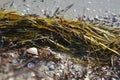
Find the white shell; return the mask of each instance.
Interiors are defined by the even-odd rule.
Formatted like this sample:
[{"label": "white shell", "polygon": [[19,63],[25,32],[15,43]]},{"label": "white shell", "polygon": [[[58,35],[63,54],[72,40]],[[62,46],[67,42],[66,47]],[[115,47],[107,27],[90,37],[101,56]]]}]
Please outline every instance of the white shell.
[{"label": "white shell", "polygon": [[26,50],[28,53],[38,55],[38,51],[37,48],[33,47],[31,48],[30,48]]}]

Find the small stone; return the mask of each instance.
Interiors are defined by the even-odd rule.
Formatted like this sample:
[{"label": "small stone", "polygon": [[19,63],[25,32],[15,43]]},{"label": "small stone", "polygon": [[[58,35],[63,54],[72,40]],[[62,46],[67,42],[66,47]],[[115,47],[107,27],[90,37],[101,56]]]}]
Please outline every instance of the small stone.
[{"label": "small stone", "polygon": [[7,80],[16,80],[12,77],[11,77]]},{"label": "small stone", "polygon": [[114,78],[112,78],[112,80],[117,80]]},{"label": "small stone", "polygon": [[52,55],[56,55],[56,52],[51,51],[51,53]]},{"label": "small stone", "polygon": [[52,78],[47,76],[45,79],[46,80],[55,80]]},{"label": "small stone", "polygon": [[55,58],[61,60],[62,58],[63,57],[59,54],[57,54],[56,53]]},{"label": "small stone", "polygon": [[63,70],[65,67],[63,64],[60,64],[60,68]]},{"label": "small stone", "polygon": [[12,61],[13,66],[14,65],[18,65],[20,63],[15,59],[13,60]]},{"label": "small stone", "polygon": [[111,72],[107,71],[106,75],[111,75]]},{"label": "small stone", "polygon": [[63,70],[59,69],[59,73],[63,73]]},{"label": "small stone", "polygon": [[17,58],[19,56],[15,53],[10,52],[9,55],[14,58]]},{"label": "small stone", "polygon": [[[9,76],[11,76],[15,74],[13,72],[9,72],[8,75]],[[0,78],[0,80],[1,80],[1,79]]]},{"label": "small stone", "polygon": [[40,79],[43,80],[47,80],[44,78]]},{"label": "small stone", "polygon": [[87,77],[83,80],[91,80],[89,79],[91,78]]},{"label": "small stone", "polygon": [[70,71],[72,75],[75,75],[75,71],[71,70]]},{"label": "small stone", "polygon": [[33,72],[31,72],[31,76],[34,77],[37,75]]},{"label": "small stone", "polygon": [[52,61],[48,62],[51,64],[55,64],[56,63]]},{"label": "small stone", "polygon": [[52,61],[48,62],[47,63],[46,65],[48,66],[56,64]]},{"label": "small stone", "polygon": [[77,80],[74,78],[72,78],[72,80]]},{"label": "small stone", "polygon": [[103,70],[106,70],[106,67],[102,67]]},{"label": "small stone", "polygon": [[52,77],[55,73],[56,75],[55,71],[45,71],[45,73]]},{"label": "small stone", "polygon": [[60,77],[60,73],[56,73],[55,75],[59,77]]},{"label": "small stone", "polygon": [[55,69],[54,65],[50,64],[52,65],[47,66],[49,67],[49,70],[54,70]]},{"label": "small stone", "polygon": [[79,64],[78,71],[82,71],[83,69],[84,68],[80,65]]},{"label": "small stone", "polygon": [[117,59],[120,61],[120,58]]},{"label": "small stone", "polygon": [[34,63],[31,62],[27,64],[28,69],[29,68],[33,68],[35,66]]},{"label": "small stone", "polygon": [[2,61],[2,57],[0,55],[0,63]]},{"label": "small stone", "polygon": [[38,55],[38,51],[37,48],[33,47],[26,50],[26,51],[31,54]]},{"label": "small stone", "polygon": [[81,71],[77,72],[76,71],[76,75],[81,78],[83,76],[83,72],[79,72]]},{"label": "small stone", "polygon": [[70,65],[72,65],[74,63],[71,61],[66,62]]}]

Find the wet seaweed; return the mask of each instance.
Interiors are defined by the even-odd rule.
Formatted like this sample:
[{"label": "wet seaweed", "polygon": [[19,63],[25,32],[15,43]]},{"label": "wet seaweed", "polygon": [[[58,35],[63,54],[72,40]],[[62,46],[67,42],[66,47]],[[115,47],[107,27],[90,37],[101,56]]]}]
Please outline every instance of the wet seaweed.
[{"label": "wet seaweed", "polygon": [[[34,45],[41,48],[41,44],[45,43],[42,46],[49,46],[59,50],[66,51],[70,52],[68,53],[73,53],[79,55],[86,53],[85,55],[90,56],[88,57],[93,57],[95,62],[101,62],[101,64],[107,63],[110,63],[111,57],[111,56],[115,55],[120,56],[120,48],[118,44],[116,43],[119,43],[119,35],[120,35],[116,29],[102,26],[96,26],[93,24],[92,23],[88,24],[85,23],[80,21],[70,20],[65,19],[62,17],[58,17],[52,18],[48,17],[48,18],[39,17],[35,17],[31,15],[21,15],[14,12],[8,11],[4,11],[0,12],[0,23],[1,43],[1,48],[5,48],[9,49],[11,47],[17,48],[20,45],[27,45],[32,46]],[[55,10],[54,16],[56,16],[58,14],[59,8]],[[66,11],[74,5],[72,4],[65,9],[65,11]],[[8,44],[10,45],[6,45],[6,43]],[[3,36],[4,38],[4,39],[2,38]]]}]

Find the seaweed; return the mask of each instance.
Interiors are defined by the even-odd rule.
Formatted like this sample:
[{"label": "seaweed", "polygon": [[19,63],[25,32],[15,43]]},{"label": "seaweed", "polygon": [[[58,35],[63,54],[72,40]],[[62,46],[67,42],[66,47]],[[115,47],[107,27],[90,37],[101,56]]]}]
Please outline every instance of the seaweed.
[{"label": "seaweed", "polygon": [[[97,26],[93,24],[89,23],[89,24],[79,21],[75,20],[68,20],[62,17],[49,17],[45,18],[37,16],[38,17],[35,17],[31,15],[22,15],[15,13],[17,12],[5,11],[1,11],[0,14],[0,30],[1,48],[7,48],[7,50],[14,45],[14,48],[16,48],[20,45],[26,45],[33,46],[33,45],[38,47],[45,46],[49,46],[55,49],[60,50],[67,52],[76,54],[81,55],[84,53],[87,53],[84,55],[90,56],[88,57],[93,57],[95,62],[98,61],[104,64],[109,63],[111,59],[111,56],[116,55],[116,56],[120,56],[120,47],[118,43],[120,42],[119,33],[119,29],[107,27],[108,26]],[[55,16],[58,14],[59,8],[55,11],[54,16]],[[72,4],[65,9],[67,10],[73,6],[73,4]],[[6,43],[8,44],[10,45],[6,45]],[[3,38],[4,36],[4,40]],[[12,45],[11,43],[12,41]]]}]

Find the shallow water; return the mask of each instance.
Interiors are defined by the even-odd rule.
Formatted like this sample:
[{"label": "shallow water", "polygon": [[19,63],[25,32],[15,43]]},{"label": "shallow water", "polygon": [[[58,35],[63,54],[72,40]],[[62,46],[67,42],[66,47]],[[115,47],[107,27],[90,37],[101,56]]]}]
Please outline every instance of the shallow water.
[{"label": "shallow water", "polygon": [[[3,1],[1,0],[0,5],[0,7],[3,7],[8,10],[13,10],[19,12],[17,13],[26,14],[38,14],[42,16],[43,15],[43,11],[45,11],[46,10],[48,14],[52,15],[57,8],[60,7],[61,9],[65,9],[68,5],[73,4],[74,4],[72,8],[71,8],[66,12],[61,15],[64,16],[68,18],[75,18],[79,16],[82,16],[83,14],[90,17],[98,15],[115,14],[120,14],[120,0],[5,0]],[[26,2],[23,2],[24,1]]]}]

